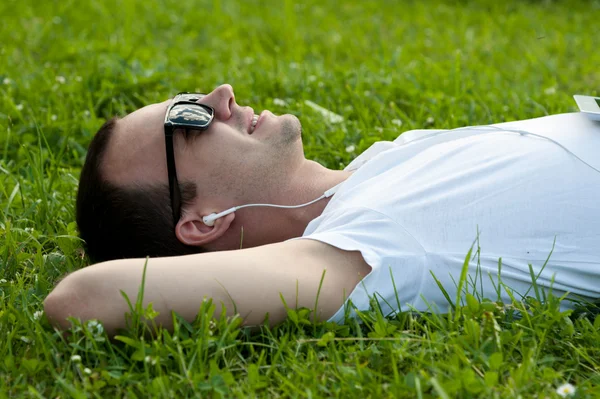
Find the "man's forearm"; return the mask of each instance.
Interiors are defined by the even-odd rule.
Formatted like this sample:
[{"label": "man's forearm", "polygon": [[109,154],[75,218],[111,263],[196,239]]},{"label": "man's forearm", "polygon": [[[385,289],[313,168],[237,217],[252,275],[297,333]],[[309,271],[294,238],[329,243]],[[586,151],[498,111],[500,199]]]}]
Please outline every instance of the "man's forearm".
[{"label": "man's forearm", "polygon": [[[190,322],[195,318],[204,298],[212,298],[218,315],[221,311],[221,305],[225,306],[230,316],[237,311],[244,319],[245,325],[254,325],[262,323],[267,312],[271,322],[276,323],[285,319],[287,312],[281,300],[282,295],[290,307],[296,306],[313,308],[319,295],[317,314],[320,318],[328,318],[342,305],[346,295],[351,291],[364,275],[364,270],[347,263],[349,258],[324,244],[309,240],[298,240],[242,250],[205,253],[178,257],[148,259],[142,305],[144,309],[151,301],[154,309],[159,313],[154,322],[168,328],[172,326],[171,311],[175,311]],[[45,310],[52,323],[63,329],[69,327],[68,316],[84,320],[99,319],[110,334],[125,326],[125,314],[131,310],[120,292],[124,292],[133,304],[137,299],[146,260],[142,259],[128,259],[108,262],[88,267],[71,274],[57,285],[45,301]],[[321,278],[326,270],[326,274],[321,288]]]}]

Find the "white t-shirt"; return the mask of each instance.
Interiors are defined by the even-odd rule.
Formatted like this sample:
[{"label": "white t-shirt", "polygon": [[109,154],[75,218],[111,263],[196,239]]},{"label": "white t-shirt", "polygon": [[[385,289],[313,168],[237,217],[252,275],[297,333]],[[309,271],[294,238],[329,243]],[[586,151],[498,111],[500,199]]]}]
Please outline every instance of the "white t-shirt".
[{"label": "white t-shirt", "polygon": [[[320,216],[309,223],[301,239],[315,239],[348,251],[360,251],[372,270],[355,288],[349,298],[359,310],[369,309],[369,297],[376,298],[384,314],[408,310],[447,312],[449,304],[432,275],[436,277],[454,302],[463,263],[471,245],[478,239],[469,266],[467,292],[496,301],[498,294],[505,303],[512,301],[504,288],[497,289],[500,257],[502,283],[515,291],[515,298],[535,295],[529,265],[537,277],[538,287],[551,287],[556,297],[568,292],[585,299],[600,298],[600,123],[588,120],[583,114],[573,113],[494,125],[450,130],[417,130],[404,133],[393,142],[377,142],[344,168],[354,172],[340,187]],[[340,322],[344,319],[345,305],[330,320]],[[563,301],[563,307],[572,307],[570,301]]]}]

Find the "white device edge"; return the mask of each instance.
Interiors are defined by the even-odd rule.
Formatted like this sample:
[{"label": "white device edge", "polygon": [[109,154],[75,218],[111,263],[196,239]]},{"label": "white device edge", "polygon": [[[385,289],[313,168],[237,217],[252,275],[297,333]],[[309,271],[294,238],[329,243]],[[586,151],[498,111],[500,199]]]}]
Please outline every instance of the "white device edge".
[{"label": "white device edge", "polygon": [[600,106],[598,101],[600,101],[600,97],[595,97],[583,95],[573,95],[573,99],[574,98],[581,112],[585,113],[592,119],[596,120],[600,120]]}]

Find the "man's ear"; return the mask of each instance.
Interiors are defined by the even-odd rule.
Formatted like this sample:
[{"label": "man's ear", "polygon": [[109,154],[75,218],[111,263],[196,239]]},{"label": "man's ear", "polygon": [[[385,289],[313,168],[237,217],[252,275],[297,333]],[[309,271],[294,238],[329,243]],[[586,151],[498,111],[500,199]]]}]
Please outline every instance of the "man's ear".
[{"label": "man's ear", "polygon": [[235,218],[235,212],[232,213],[220,218],[215,221],[214,226],[206,226],[203,222],[201,216],[195,213],[191,212],[190,213],[183,215],[177,224],[175,229],[175,233],[179,241],[187,245],[194,246],[202,246],[214,241],[226,233],[229,227]]}]

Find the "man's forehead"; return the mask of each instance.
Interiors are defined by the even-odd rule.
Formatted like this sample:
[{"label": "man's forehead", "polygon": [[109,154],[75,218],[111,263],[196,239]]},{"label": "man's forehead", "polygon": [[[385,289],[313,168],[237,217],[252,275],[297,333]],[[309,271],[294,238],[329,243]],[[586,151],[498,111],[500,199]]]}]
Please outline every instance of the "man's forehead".
[{"label": "man's forehead", "polygon": [[151,182],[167,175],[163,125],[165,113],[171,100],[146,106],[126,116],[118,121],[105,158],[104,171],[108,179],[118,184],[125,184],[135,182]]}]

